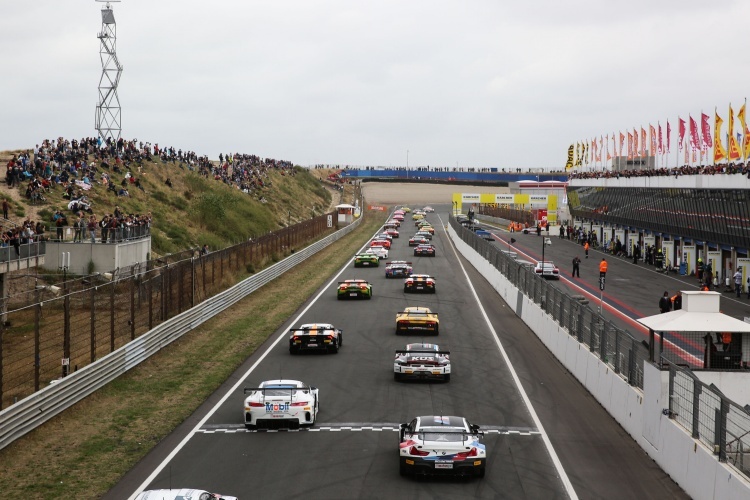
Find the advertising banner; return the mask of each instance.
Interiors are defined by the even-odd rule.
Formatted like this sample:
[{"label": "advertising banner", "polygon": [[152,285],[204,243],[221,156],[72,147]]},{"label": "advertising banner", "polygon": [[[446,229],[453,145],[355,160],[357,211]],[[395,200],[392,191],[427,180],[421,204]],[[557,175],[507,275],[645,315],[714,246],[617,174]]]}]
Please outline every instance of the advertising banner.
[{"label": "advertising banner", "polygon": [[[749,283],[748,284],[748,279],[750,276],[750,258],[737,258],[737,265],[736,269],[740,271],[742,274],[741,286],[743,291],[747,291]],[[734,279],[732,279],[732,286],[734,286]]]},{"label": "advertising banner", "polygon": [[715,286],[718,286],[718,279],[720,274],[721,268],[721,258],[722,252],[719,250],[709,250],[707,253],[707,257],[706,268],[708,269],[710,263],[712,274],[713,282]]},{"label": "advertising banner", "polygon": [[664,255],[665,261],[665,267],[674,266],[676,261],[675,260],[675,248],[674,241],[662,241],[662,250]]},{"label": "advertising banner", "polygon": [[687,267],[686,272],[688,276],[694,274],[697,264],[697,252],[695,244],[684,244],[682,248],[680,263],[686,263]]},{"label": "advertising banner", "polygon": [[650,247],[654,247],[655,245],[655,236],[653,235],[644,235],[643,240],[643,245],[644,245],[642,249],[643,253],[644,258],[645,256],[645,251],[647,246]]},{"label": "advertising banner", "polygon": [[623,229],[616,229],[614,232],[615,241],[619,240],[623,248],[627,251],[627,248],[625,238],[625,230]]},{"label": "advertising banner", "polygon": [[613,228],[609,227],[604,227],[602,231],[602,235],[601,244],[604,249],[609,251],[613,244]]}]

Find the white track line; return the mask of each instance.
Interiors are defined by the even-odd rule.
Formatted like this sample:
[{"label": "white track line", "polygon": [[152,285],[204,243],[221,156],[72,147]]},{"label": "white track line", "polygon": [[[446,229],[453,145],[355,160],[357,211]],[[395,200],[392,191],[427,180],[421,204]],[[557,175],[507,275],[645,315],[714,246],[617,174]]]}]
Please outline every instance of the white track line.
[{"label": "white track line", "polygon": [[[539,432],[566,491],[571,499],[578,499],[577,495],[563,467],[561,462],[552,445],[548,435],[545,430],[527,395],[503,345],[502,344],[475,290],[463,265],[448,233],[450,244],[477,304],[487,325],[493,336],[497,346],[508,368],[520,394]],[[444,225],[441,218],[441,225]]]},{"label": "white track line", "polygon": [[[205,423],[226,401],[238,389],[266,357],[278,344],[281,340],[287,338],[287,330],[283,329],[281,333],[276,339],[247,371],[238,380],[216,404],[195,426],[171,452],[148,477],[144,482],[140,484],[135,492],[130,496],[128,500],[134,500],[137,495],[148,487],[165,467],[201,428]],[[324,293],[329,293],[331,285],[336,284],[340,275],[344,273],[353,261],[353,256],[344,266],[338,274],[330,280],[322,290],[294,320],[291,324],[297,324],[300,320]],[[370,240],[368,238],[368,242],[356,253],[358,253],[368,245]],[[374,234],[379,234],[379,230]]]}]

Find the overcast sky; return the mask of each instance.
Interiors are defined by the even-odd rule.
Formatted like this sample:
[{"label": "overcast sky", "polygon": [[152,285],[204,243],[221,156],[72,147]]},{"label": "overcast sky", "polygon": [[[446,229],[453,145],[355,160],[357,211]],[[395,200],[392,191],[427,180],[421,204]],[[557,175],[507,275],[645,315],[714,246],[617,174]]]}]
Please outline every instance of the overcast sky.
[{"label": "overcast sky", "polygon": [[[564,166],[568,145],[580,140],[670,120],[675,137],[677,115],[711,113],[716,105],[725,121],[730,101],[736,112],[745,100],[750,79],[750,60],[745,28],[750,15],[750,0],[664,0],[400,1],[126,0],[112,4],[117,22],[117,52],[124,69],[119,87],[123,136],[217,157],[220,152],[252,153],[306,165],[319,163],[400,166],[409,165],[559,169]],[[0,150],[32,147],[44,138],[92,136],[101,64],[99,58],[100,2],[76,0],[0,0],[0,60],[4,69],[0,82]]]}]

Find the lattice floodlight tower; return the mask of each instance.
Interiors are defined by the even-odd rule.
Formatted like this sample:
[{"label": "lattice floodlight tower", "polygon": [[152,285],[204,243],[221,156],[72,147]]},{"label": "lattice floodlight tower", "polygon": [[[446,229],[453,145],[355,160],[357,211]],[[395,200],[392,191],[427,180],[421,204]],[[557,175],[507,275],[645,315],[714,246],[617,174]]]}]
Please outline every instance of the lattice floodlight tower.
[{"label": "lattice floodlight tower", "polygon": [[98,88],[99,98],[96,108],[95,127],[99,135],[105,142],[108,137],[117,142],[121,135],[121,108],[117,90],[118,85],[122,71],[122,67],[117,57],[116,50],[116,24],[113,11],[110,4],[119,2],[121,0],[94,0],[98,2],[106,2],[101,11],[102,17],[102,25],[101,30],[97,36],[100,41],[100,58],[102,66],[102,72]]}]

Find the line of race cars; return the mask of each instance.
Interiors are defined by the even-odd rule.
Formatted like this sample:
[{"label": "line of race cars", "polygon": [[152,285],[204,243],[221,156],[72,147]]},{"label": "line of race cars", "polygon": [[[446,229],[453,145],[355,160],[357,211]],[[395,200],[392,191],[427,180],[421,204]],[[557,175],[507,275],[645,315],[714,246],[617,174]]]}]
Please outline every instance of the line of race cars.
[{"label": "line of race cars", "polygon": [[[423,474],[428,475],[450,474],[484,477],[486,468],[486,450],[479,427],[471,424],[464,417],[433,415],[417,417],[408,423],[401,424],[399,435],[399,470],[401,475]],[[314,425],[319,411],[319,389],[300,381],[282,379],[265,381],[257,387],[244,388],[244,424],[249,429],[298,428],[302,425]],[[433,343],[407,343],[403,349],[396,350],[393,365],[394,380],[398,382],[409,380],[438,381],[449,382],[452,370],[450,352]],[[328,323],[308,323],[289,330],[289,352],[294,355],[307,351],[320,351],[337,354],[343,345],[343,331]],[[354,256],[354,268],[379,267],[381,260],[386,260],[394,238],[399,238],[398,230],[410,209],[402,206],[385,225],[383,231],[372,240],[367,250]],[[409,306],[396,313],[395,335],[414,333],[440,335],[438,314],[425,306]],[[414,263],[407,261],[385,261],[385,279],[403,279],[403,293],[436,293],[436,279],[431,275],[414,273]],[[414,255],[435,256],[436,251],[431,242],[435,231],[424,216],[433,211],[429,206],[421,211],[415,211],[412,216],[418,229],[417,235],[409,240],[409,246],[415,246]],[[355,298],[369,300],[373,298],[373,288],[370,282],[361,278],[343,280],[337,283],[336,294],[338,300]]]}]

